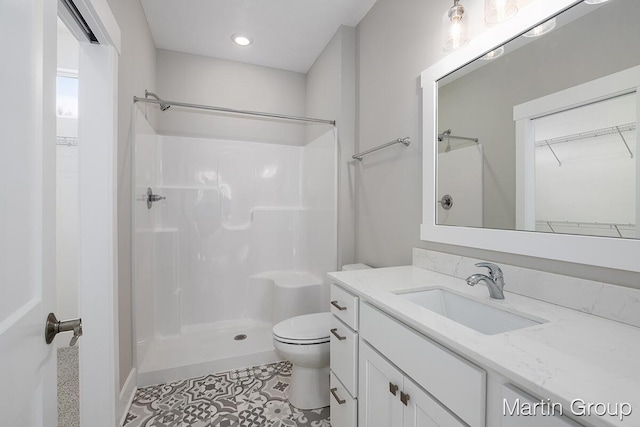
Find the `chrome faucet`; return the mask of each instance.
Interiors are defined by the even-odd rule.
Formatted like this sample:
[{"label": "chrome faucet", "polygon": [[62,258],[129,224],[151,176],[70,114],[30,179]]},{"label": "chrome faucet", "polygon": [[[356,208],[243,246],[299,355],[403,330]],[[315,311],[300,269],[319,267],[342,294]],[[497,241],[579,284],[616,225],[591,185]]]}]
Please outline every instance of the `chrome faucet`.
[{"label": "chrome faucet", "polygon": [[490,297],[494,299],[504,299],[504,292],[503,294],[504,283],[503,272],[498,266],[492,263],[482,262],[475,264],[478,267],[485,267],[489,269],[489,276],[482,274],[474,274],[468,277],[466,280],[467,285],[474,286],[479,282],[484,281],[489,289]]}]

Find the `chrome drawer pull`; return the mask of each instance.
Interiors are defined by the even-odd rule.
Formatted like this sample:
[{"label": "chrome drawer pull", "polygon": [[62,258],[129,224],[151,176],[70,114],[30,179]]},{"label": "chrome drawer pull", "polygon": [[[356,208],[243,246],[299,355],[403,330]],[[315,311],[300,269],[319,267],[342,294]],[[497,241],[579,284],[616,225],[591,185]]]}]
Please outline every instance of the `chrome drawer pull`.
[{"label": "chrome drawer pull", "polygon": [[390,393],[394,395],[395,396],[397,395],[398,387],[399,389],[398,385],[396,385],[390,382],[389,385],[389,389]]},{"label": "chrome drawer pull", "polygon": [[346,337],[344,336],[340,336],[337,331],[337,328],[334,328],[329,331],[339,340],[346,340]]},{"label": "chrome drawer pull", "polygon": [[341,399],[337,394],[337,388],[332,388],[330,391],[334,398],[336,399],[337,403],[341,405],[346,403],[346,400]]},{"label": "chrome drawer pull", "polygon": [[347,307],[344,307],[339,305],[337,300],[333,300],[335,301],[331,301],[331,305],[332,305],[338,309],[338,310],[343,311],[347,310]]},{"label": "chrome drawer pull", "polygon": [[404,393],[405,392],[400,392],[400,399],[402,403],[406,406],[408,405],[408,401],[410,400],[410,396],[409,395]]}]

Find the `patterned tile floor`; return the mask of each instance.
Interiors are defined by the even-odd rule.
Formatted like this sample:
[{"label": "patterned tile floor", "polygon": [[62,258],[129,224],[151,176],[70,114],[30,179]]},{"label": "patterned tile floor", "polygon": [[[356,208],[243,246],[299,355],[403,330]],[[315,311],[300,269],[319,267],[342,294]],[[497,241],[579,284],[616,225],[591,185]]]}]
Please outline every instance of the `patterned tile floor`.
[{"label": "patterned tile floor", "polygon": [[224,372],[187,380],[142,388],[137,391],[125,422],[125,427],[293,427],[297,426],[314,427],[330,427],[329,407],[307,411],[299,410],[289,404],[287,398],[290,384],[291,364],[285,361],[272,364]]}]

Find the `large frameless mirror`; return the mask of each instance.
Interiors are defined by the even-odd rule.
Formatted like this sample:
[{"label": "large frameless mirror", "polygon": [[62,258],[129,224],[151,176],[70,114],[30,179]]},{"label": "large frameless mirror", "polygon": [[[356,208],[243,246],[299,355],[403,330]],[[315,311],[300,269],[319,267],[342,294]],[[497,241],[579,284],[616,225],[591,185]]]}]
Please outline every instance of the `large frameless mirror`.
[{"label": "large frameless mirror", "polygon": [[635,239],[640,238],[639,168],[637,119],[640,112],[637,90],[640,85],[640,51],[637,44],[640,39],[640,2],[636,0],[611,0],[603,3],[585,2],[578,3],[464,66],[437,80],[437,129],[435,215],[437,225]]}]

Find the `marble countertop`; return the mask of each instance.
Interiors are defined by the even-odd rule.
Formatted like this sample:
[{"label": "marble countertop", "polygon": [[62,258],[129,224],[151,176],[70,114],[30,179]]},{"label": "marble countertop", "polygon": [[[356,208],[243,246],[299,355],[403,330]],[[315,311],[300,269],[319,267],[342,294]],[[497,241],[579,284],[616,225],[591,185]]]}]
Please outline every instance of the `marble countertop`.
[{"label": "marble countertop", "polygon": [[[615,404],[629,403],[633,412],[621,420],[619,415],[573,417],[584,425],[633,427],[640,426],[640,328],[627,325],[534,299],[511,293],[505,287],[505,300],[491,300],[486,286],[480,284],[474,287],[467,286],[464,280],[413,266],[396,267],[329,273],[332,279],[346,289],[416,330],[481,366],[501,374],[515,384],[535,395],[561,404],[565,414],[571,414],[571,402],[576,398],[588,403],[609,403],[611,413],[616,411]],[[485,335],[397,296],[392,292],[429,287],[449,289],[495,306],[530,317],[544,319],[545,323],[494,335]]]}]

